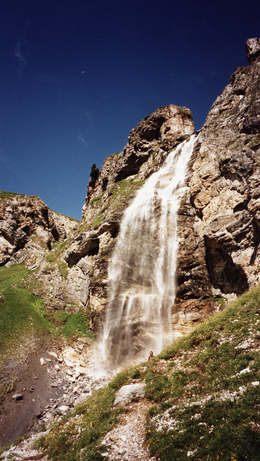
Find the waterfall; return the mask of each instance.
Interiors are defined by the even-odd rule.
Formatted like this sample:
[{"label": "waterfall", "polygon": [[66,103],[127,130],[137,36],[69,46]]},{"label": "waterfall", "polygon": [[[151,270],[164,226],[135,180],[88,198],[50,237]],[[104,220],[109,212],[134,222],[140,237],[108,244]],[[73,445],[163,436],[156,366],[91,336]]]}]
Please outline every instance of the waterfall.
[{"label": "waterfall", "polygon": [[147,360],[150,350],[157,354],[172,340],[171,329],[171,309],[174,303],[176,286],[175,280],[178,244],[177,235],[177,216],[180,200],[185,190],[184,184],[187,166],[192,153],[195,140],[195,134],[188,140],[181,144],[169,154],[163,166],[149,178],[139,191],[131,204],[125,211],[117,241],[109,266],[109,302],[98,344],[103,360],[108,363],[119,364],[125,361],[138,360]]}]

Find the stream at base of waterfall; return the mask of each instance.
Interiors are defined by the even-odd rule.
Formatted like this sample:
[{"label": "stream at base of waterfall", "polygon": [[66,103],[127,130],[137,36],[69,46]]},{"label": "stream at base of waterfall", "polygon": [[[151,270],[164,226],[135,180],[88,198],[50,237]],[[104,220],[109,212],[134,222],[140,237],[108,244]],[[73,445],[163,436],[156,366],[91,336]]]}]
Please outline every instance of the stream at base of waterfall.
[{"label": "stream at base of waterfall", "polygon": [[194,134],[169,154],[163,166],[147,180],[125,212],[122,221],[116,245],[109,266],[109,301],[98,340],[98,354],[100,358],[98,362],[110,367],[118,366],[125,362],[147,361],[150,350],[156,355],[167,345],[172,342],[171,319],[171,311],[175,298],[178,243],[177,234],[177,220],[180,201],[185,191],[185,179],[188,165],[196,138]]}]

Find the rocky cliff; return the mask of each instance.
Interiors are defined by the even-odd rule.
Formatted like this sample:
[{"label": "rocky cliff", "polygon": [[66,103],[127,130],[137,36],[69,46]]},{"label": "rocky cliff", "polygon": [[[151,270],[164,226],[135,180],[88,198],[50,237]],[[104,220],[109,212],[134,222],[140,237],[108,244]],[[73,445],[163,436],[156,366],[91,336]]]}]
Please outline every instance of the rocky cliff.
[{"label": "rocky cliff", "polygon": [[[177,334],[185,332],[224,303],[259,282],[260,179],[259,161],[260,151],[260,39],[249,39],[246,45],[249,66],[237,68],[230,78],[230,83],[217,98],[210,111],[204,125],[198,134],[186,180],[187,190],[183,198],[179,212],[178,236],[179,242],[176,303],[172,308],[173,324]],[[48,306],[70,310],[82,308],[91,311],[94,329],[101,310],[105,309],[107,301],[108,263],[116,241],[123,212],[146,179],[162,165],[169,152],[193,133],[194,127],[190,109],[170,105],[158,109],[139,123],[137,127],[131,130],[128,141],[122,152],[110,156],[105,160],[100,172],[91,175],[81,223],[70,230],[43,205],[39,206],[40,213],[31,212],[37,200],[23,198],[17,205],[17,198],[11,199],[2,206],[1,217],[1,264],[12,264],[27,259],[30,267],[39,267],[39,271],[31,276],[31,288],[43,297]],[[28,260],[28,250],[32,249]]]},{"label": "rocky cliff", "polygon": [[181,321],[180,317],[193,319],[200,318],[201,308],[212,309],[211,297],[233,298],[259,282],[259,221],[260,173],[259,166],[260,144],[260,39],[249,39],[246,44],[246,50],[249,63],[249,67],[238,67],[230,78],[230,83],[216,100],[211,108],[204,125],[198,136],[188,179],[189,190],[179,212],[179,254],[178,289],[175,310],[175,315]]}]

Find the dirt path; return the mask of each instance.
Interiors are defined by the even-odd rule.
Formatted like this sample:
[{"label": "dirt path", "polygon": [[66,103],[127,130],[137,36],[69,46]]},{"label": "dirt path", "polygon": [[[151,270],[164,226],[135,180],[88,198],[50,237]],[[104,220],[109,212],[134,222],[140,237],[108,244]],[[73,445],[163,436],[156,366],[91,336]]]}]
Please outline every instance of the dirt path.
[{"label": "dirt path", "polygon": [[144,461],[156,461],[156,457],[152,457],[145,442],[145,436],[146,414],[151,404],[148,400],[142,399],[137,402],[132,403],[127,406],[128,412],[121,415],[116,425],[105,437],[101,443],[110,447],[106,453],[111,461],[133,461],[138,459]]}]

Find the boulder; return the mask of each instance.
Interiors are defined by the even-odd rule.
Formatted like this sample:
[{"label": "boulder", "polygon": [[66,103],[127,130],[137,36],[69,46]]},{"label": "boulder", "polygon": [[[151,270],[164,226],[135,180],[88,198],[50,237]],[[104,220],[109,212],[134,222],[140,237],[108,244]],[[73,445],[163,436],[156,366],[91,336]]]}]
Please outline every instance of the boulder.
[{"label": "boulder", "polygon": [[117,393],[115,398],[114,405],[124,406],[134,401],[144,398],[145,392],[145,384],[143,383],[135,383],[137,384],[132,384],[126,385],[121,387]]}]

